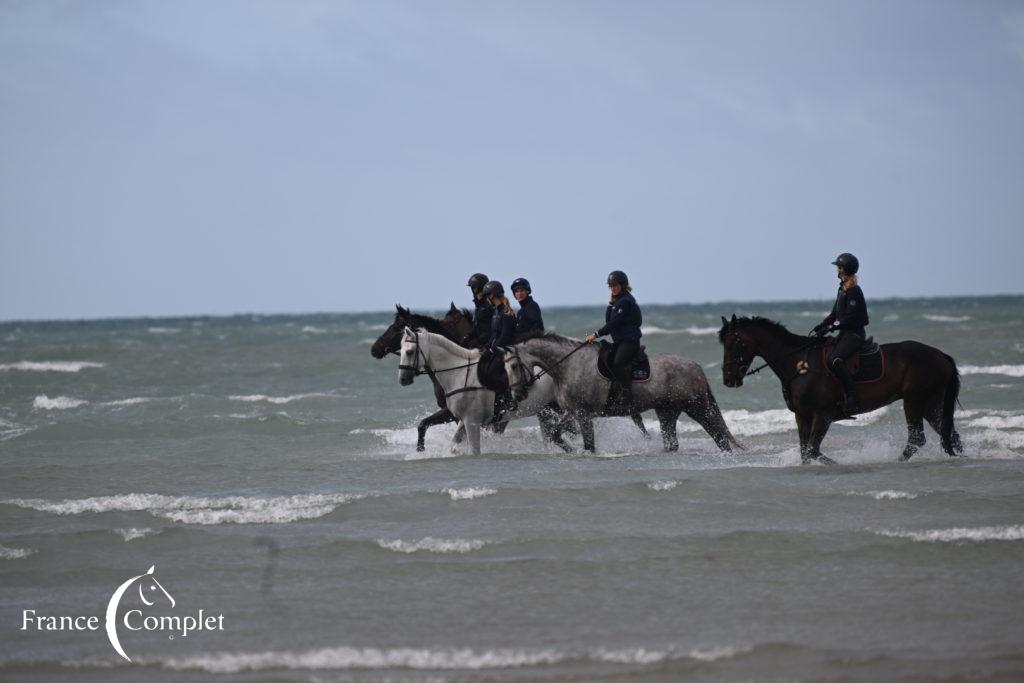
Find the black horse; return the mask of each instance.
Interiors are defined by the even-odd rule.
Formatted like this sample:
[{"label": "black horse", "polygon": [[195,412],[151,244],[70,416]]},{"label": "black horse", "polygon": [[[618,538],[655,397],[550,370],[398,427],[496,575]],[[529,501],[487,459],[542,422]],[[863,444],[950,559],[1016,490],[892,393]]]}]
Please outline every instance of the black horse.
[{"label": "black horse", "polygon": [[[727,387],[740,387],[755,357],[762,357],[779,379],[787,407],[795,414],[799,435],[801,455],[804,462],[812,458],[827,463],[834,462],[820,453],[820,445],[832,422],[843,417],[839,408],[843,395],[841,384],[825,367],[821,360],[823,341],[791,333],[779,323],[760,317],[733,317],[730,321],[723,317],[718,339],[724,347],[723,380]],[[884,355],[884,372],[876,381],[856,385],[861,408],[858,412],[868,412],[902,399],[909,432],[908,441],[900,459],[907,460],[925,443],[923,420],[927,420],[939,435],[943,450],[951,456],[963,453],[962,442],[954,427],[954,412],[960,389],[960,376],[954,359],[940,350],[914,340],[882,345],[881,350]]]}]

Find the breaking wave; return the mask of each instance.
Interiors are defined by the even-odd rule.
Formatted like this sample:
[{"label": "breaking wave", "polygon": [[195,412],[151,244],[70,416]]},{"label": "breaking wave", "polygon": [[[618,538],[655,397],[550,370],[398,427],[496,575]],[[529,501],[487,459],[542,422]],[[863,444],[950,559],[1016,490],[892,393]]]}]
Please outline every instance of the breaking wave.
[{"label": "breaking wave", "polygon": [[6,364],[0,364],[0,371],[18,370],[21,371],[56,372],[75,373],[87,368],[102,368],[106,364],[86,361],[19,361],[21,362]]},{"label": "breaking wave", "polygon": [[906,538],[921,542],[950,542],[969,541],[973,542],[994,541],[1013,541],[1024,540],[1024,525],[1014,525],[1010,526],[994,526],[970,528],[955,528],[919,531],[885,530],[875,532],[880,535],[889,537]]},{"label": "breaking wave", "polygon": [[33,549],[13,548],[0,545],[0,559],[8,560],[9,559],[23,559],[29,556],[35,552]]},{"label": "breaking wave", "polygon": [[125,542],[127,542],[153,534],[160,533],[160,530],[155,530],[151,528],[115,528],[112,531],[123,538]]},{"label": "breaking wave", "polygon": [[647,488],[653,491],[669,491],[674,489],[678,486],[680,482],[672,480],[667,481],[661,481],[651,482],[647,484]]},{"label": "breaking wave", "polygon": [[1024,377],[1024,365],[1009,365],[987,366],[966,365],[960,367],[959,370],[962,375],[986,374],[1003,375],[1013,377]]},{"label": "breaking wave", "polygon": [[447,488],[442,490],[442,493],[448,494],[453,501],[464,500],[468,500],[486,496],[492,495],[497,493],[497,489],[482,487],[468,487],[466,488]]},{"label": "breaking wave", "polygon": [[227,652],[146,662],[174,670],[194,670],[215,673],[231,673],[277,669],[336,670],[353,669],[470,670],[487,670],[525,667],[575,662],[593,662],[646,665],[679,660],[690,660],[706,663],[730,658],[750,652],[752,648],[718,647],[685,650],[673,648],[651,649],[642,647],[624,648],[598,648],[576,651],[549,648],[476,650],[468,648],[436,649],[406,648],[383,649],[347,647],[343,646],[298,652],[276,651],[231,653]]},{"label": "breaking wave", "polygon": [[412,553],[422,551],[438,553],[464,553],[480,549],[486,545],[485,541],[477,539],[441,539],[430,537],[426,537],[415,541],[377,539],[377,544],[382,548],[403,553]]},{"label": "breaking wave", "polygon": [[716,334],[720,331],[718,327],[705,327],[689,326],[685,328],[677,329],[668,329],[655,326],[643,326],[640,331],[646,335],[669,334],[688,334],[696,336],[702,336]]},{"label": "breaking wave", "polygon": [[60,410],[74,408],[88,403],[88,401],[65,396],[59,396],[51,399],[44,394],[36,396],[33,402],[33,408],[39,410]]},{"label": "breaking wave", "polygon": [[873,491],[861,492],[851,491],[846,495],[855,496],[865,496],[873,498],[877,500],[909,500],[917,498],[920,494],[897,490],[884,490],[882,491]]},{"label": "breaking wave", "polygon": [[327,330],[315,326],[309,325],[305,325],[301,330],[302,333],[317,334],[323,334],[327,333]]},{"label": "breaking wave", "polygon": [[117,511],[143,511],[159,517],[187,524],[209,525],[226,523],[251,524],[267,524],[284,523],[321,517],[332,512],[338,505],[362,498],[361,494],[310,494],[262,498],[239,496],[209,497],[175,496],[152,494],[129,493],[120,495],[54,501],[41,499],[6,499],[0,503],[61,515],[71,515]]},{"label": "breaking wave", "polygon": [[147,332],[151,334],[177,334],[181,332],[180,328],[158,327],[147,327]]},{"label": "breaking wave", "polygon": [[274,404],[285,404],[309,398],[320,397],[331,397],[331,394],[325,393],[305,393],[279,397],[260,394],[248,395],[232,395],[228,397],[231,401],[250,402],[266,402]]}]

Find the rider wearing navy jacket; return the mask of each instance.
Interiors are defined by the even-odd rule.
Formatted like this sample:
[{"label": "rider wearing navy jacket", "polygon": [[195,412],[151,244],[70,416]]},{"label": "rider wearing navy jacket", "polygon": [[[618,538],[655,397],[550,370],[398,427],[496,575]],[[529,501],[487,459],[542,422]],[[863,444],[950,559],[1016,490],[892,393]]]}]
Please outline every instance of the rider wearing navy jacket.
[{"label": "rider wearing navy jacket", "polygon": [[532,297],[532,291],[529,281],[524,278],[518,278],[511,284],[511,290],[514,296],[519,303],[520,308],[516,315],[516,334],[520,337],[528,333],[545,331],[540,307]]},{"label": "rider wearing navy jacket", "polygon": [[607,308],[605,317],[606,323],[603,327],[586,337],[586,341],[591,343],[601,336],[612,335],[613,349],[610,355],[612,372],[619,386],[618,406],[613,406],[611,393],[609,399],[609,408],[626,412],[632,403],[632,362],[640,349],[639,341],[641,337],[642,313],[632,294],[628,278],[624,272],[616,270],[610,273],[607,280],[611,293],[611,299]]},{"label": "rider wearing navy jacket", "polygon": [[473,334],[464,341],[464,345],[468,345],[469,341],[475,343],[477,347],[482,348],[489,343],[491,332],[491,325],[494,309],[493,305],[488,302],[486,297],[483,293],[483,288],[490,281],[486,274],[476,273],[469,278],[467,285],[470,287],[473,297],[475,310],[473,318]]},{"label": "rider wearing navy jacket", "polygon": [[515,318],[504,292],[503,285],[497,281],[489,281],[483,288],[483,293],[488,302],[494,307],[489,338],[479,362],[483,365],[485,376],[488,380],[489,387],[496,392],[495,413],[496,419],[511,408],[512,402],[508,378],[504,366],[504,354],[502,347],[513,344],[515,332]]},{"label": "rider wearing navy jacket", "polygon": [[869,322],[866,302],[856,276],[859,269],[859,260],[851,253],[842,253],[831,263],[837,267],[837,274],[841,282],[832,312],[812,332],[820,337],[833,330],[837,330],[839,335],[827,358],[828,367],[834,372],[843,385],[845,397],[843,406],[846,415],[851,416],[859,409],[859,401],[856,395],[854,381],[846,365],[846,359],[858,351],[865,341],[866,333],[865,328]]}]

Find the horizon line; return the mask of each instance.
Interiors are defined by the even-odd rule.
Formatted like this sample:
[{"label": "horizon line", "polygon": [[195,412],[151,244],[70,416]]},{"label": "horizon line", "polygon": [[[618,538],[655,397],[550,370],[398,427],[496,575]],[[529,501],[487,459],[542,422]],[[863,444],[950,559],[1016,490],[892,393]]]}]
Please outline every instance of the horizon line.
[{"label": "horizon line", "polygon": [[[103,322],[149,320],[174,320],[204,318],[267,317],[285,317],[383,314],[392,312],[389,308],[346,311],[311,311],[271,312],[241,311],[230,313],[205,313],[142,315],[117,315],[90,317],[14,318],[0,320],[0,325],[79,322]],[[828,303],[832,299],[808,298],[784,299],[715,300],[680,302],[646,302],[643,306],[656,307],[767,304],[778,303]],[[872,297],[873,301],[882,302],[924,300],[982,299],[1024,297],[1024,293],[994,293],[962,295],[948,294],[932,296],[902,296]],[[589,304],[557,304],[544,306],[545,310],[600,308],[603,304]],[[438,308],[418,308],[422,311],[440,311],[448,308],[442,305]],[[469,308],[455,304],[460,308]]]}]

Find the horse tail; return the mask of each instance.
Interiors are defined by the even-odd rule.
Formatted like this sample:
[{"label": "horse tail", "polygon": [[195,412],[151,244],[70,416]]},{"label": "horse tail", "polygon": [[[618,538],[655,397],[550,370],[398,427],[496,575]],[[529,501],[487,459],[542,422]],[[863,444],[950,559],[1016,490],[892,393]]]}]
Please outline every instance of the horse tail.
[{"label": "horse tail", "polygon": [[940,438],[943,449],[950,453],[953,453],[954,417],[955,406],[959,405],[959,395],[961,384],[960,374],[954,359],[947,354],[942,354],[950,364],[952,371],[951,383],[946,388],[944,398]]},{"label": "horse tail", "polygon": [[745,450],[745,448],[731,433],[726,423],[712,391],[709,383],[706,383],[707,395],[707,407],[706,409],[709,421],[715,430],[714,438],[722,450],[727,450],[726,446],[729,445],[733,446],[740,450]]}]

